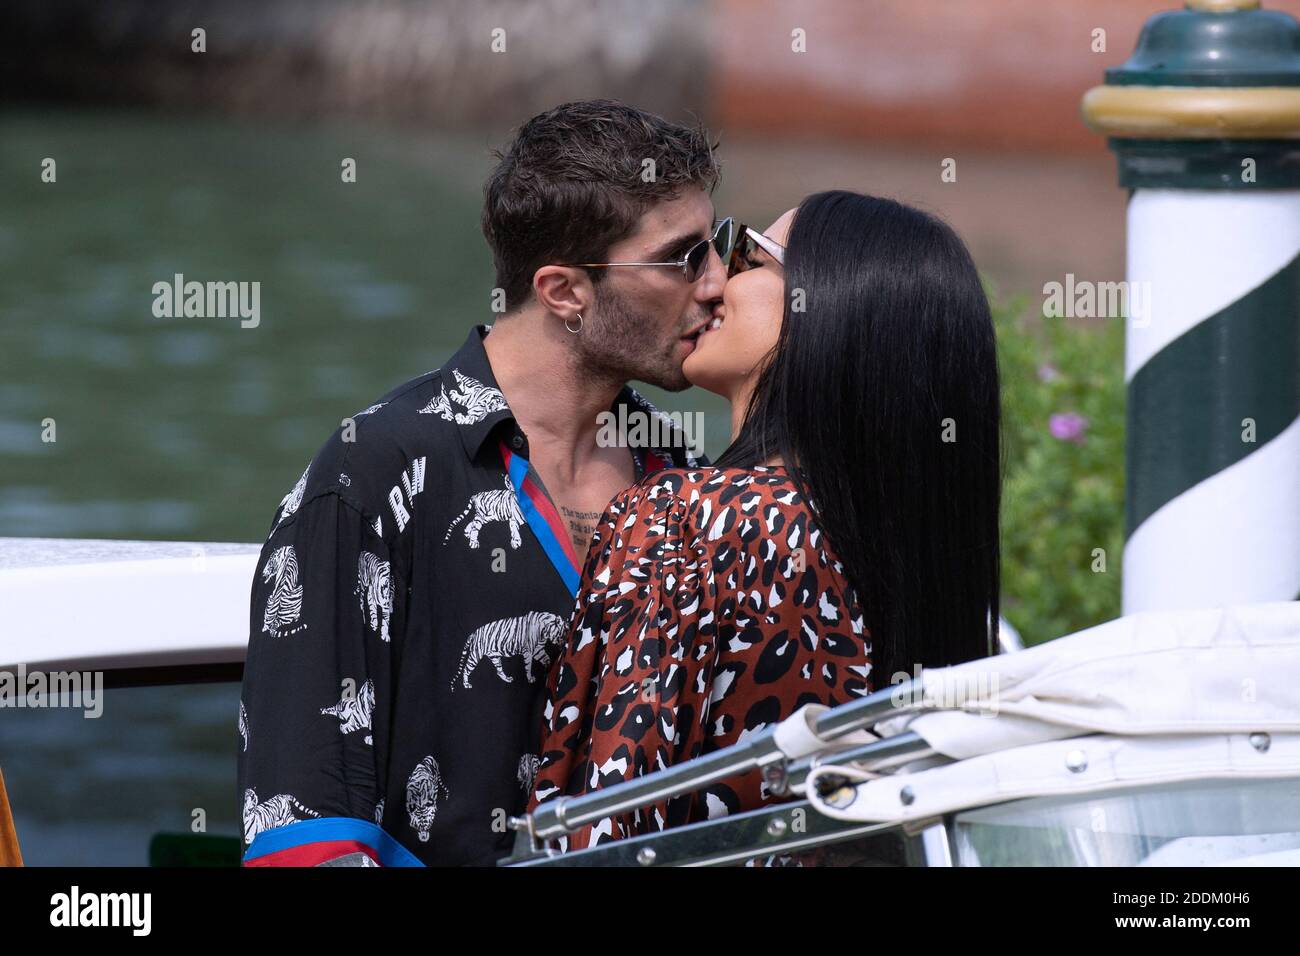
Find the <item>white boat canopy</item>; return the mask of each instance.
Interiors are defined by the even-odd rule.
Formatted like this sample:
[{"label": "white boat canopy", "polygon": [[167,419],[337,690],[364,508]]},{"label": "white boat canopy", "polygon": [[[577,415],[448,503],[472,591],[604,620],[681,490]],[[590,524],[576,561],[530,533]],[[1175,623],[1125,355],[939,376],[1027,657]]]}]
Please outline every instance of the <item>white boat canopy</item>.
[{"label": "white boat canopy", "polygon": [[[1088,792],[1189,780],[1300,777],[1300,601],[1214,609],[1135,614],[1019,652],[922,673],[919,693],[900,704],[921,702],[921,708],[875,723],[873,732],[885,738],[909,732],[921,737],[930,748],[924,757],[883,774],[869,763],[835,762],[835,745],[822,750],[801,788],[818,811],[840,820],[903,822],[1023,797]],[[785,721],[803,733],[797,757],[811,753],[805,732],[826,709]],[[819,793],[818,783],[830,778],[849,782],[828,795]]]}]

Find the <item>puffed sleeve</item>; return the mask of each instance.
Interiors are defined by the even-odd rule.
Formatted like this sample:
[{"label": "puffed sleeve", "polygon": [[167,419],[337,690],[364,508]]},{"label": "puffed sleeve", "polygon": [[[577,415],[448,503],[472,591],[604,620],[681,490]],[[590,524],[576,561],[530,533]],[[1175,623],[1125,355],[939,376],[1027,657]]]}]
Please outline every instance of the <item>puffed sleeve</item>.
[{"label": "puffed sleeve", "polygon": [[[549,696],[544,715],[540,764],[529,809],[562,794],[577,795],[621,782],[699,755],[699,736],[691,730],[707,718],[707,672],[716,652],[717,619],[712,610],[716,593],[712,567],[699,532],[693,529],[690,504],[674,493],[672,473],[655,483],[645,482],[613,500],[603,514],[586,563],[566,641],[549,674]],[[684,822],[690,803],[689,796],[595,823],[560,842],[567,851]]]},{"label": "puffed sleeve", "polygon": [[238,790],[243,820],[244,866],[371,865],[411,864],[414,857],[383,831],[383,774],[390,737],[388,719],[393,684],[390,651],[403,626],[403,606],[393,598],[407,591],[380,535],[358,508],[331,492],[302,503],[289,515],[281,513],[259,557],[251,595],[250,634],[239,712]]}]

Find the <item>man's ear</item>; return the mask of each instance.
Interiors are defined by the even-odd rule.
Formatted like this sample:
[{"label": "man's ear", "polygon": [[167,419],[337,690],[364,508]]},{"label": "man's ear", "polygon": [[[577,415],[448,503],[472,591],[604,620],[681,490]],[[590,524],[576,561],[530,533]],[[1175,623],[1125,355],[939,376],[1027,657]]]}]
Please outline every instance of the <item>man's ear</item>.
[{"label": "man's ear", "polygon": [[540,304],[549,312],[567,322],[579,315],[588,311],[594,300],[594,290],[590,278],[584,270],[570,266],[548,265],[538,269],[533,276],[533,290]]}]

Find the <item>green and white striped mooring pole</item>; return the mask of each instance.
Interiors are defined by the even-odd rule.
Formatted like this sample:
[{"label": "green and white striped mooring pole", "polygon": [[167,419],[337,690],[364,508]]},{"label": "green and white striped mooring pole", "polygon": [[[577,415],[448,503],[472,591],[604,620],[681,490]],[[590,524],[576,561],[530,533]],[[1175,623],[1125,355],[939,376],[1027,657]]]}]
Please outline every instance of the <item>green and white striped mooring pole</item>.
[{"label": "green and white striped mooring pole", "polygon": [[1186,9],[1158,14],[1145,23],[1134,54],[1082,98],[1083,116],[1118,155],[1120,185],[1132,190],[1128,207],[1127,288],[1130,304],[1138,284],[1149,293],[1147,314],[1127,318],[1126,542],[1123,565],[1123,612],[1300,599],[1300,24],[1287,14],[1259,9],[1259,0],[1188,0]]}]

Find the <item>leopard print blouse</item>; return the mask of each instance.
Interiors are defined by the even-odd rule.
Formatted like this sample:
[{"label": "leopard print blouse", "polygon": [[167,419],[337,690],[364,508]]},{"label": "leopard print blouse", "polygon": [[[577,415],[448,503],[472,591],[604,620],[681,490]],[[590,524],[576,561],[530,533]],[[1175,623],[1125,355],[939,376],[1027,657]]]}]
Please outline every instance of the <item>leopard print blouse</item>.
[{"label": "leopard print blouse", "polygon": [[[842,704],[871,692],[870,643],[860,609],[833,554],[784,466],[670,469],[649,476],[613,500],[601,518],[584,566],[573,620],[549,675],[549,697],[544,713],[540,762],[528,810],[555,796],[584,794],[723,748],[776,723],[807,703]],[[561,849],[570,850],[759,807],[772,800],[756,770],[624,816],[602,820],[560,841]]]}]

